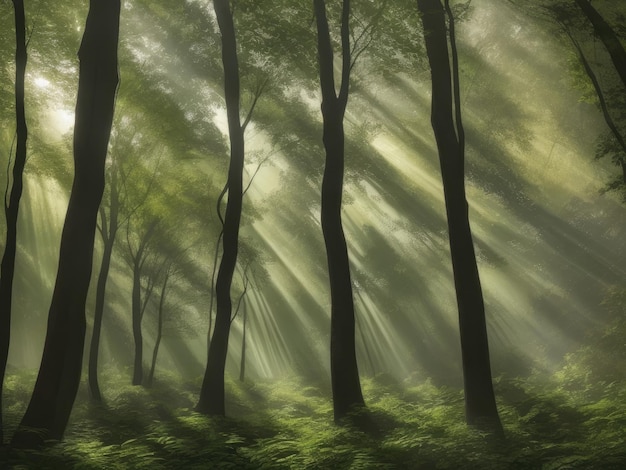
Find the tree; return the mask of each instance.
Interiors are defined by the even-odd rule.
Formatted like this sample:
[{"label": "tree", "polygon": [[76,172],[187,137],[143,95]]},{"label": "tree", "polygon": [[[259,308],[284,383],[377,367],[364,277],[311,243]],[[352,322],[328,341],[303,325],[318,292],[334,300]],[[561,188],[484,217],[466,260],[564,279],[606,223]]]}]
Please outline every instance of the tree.
[{"label": "tree", "polygon": [[25,114],[25,74],[27,62],[27,48],[24,4],[23,0],[13,0],[15,20],[15,35],[16,39],[15,60],[16,67],[15,76],[16,134],[17,140],[15,160],[13,168],[13,179],[8,204],[5,192],[4,209],[7,229],[5,248],[0,267],[0,446],[3,442],[2,398],[3,383],[6,370],[10,339],[13,280],[14,276],[17,241],[17,224],[20,201],[23,189],[23,174],[26,161],[26,147],[28,132]]},{"label": "tree", "polygon": [[127,232],[127,242],[129,257],[129,263],[133,271],[132,292],[131,300],[132,318],[132,327],[134,343],[134,359],[132,385],[142,385],[144,380],[143,365],[143,345],[142,322],[145,311],[153,291],[156,278],[152,276],[148,277],[148,283],[142,298],[141,282],[144,265],[149,254],[149,244],[154,235],[159,222],[158,219],[153,219],[145,229],[144,231],[139,234],[139,241],[135,250]]},{"label": "tree", "polygon": [[99,231],[103,244],[103,252],[97,282],[96,299],[94,313],[94,320],[90,345],[88,372],[88,378],[89,388],[92,399],[98,402],[102,401],[98,380],[98,361],[102,322],[104,313],[106,286],[108,278],[113,250],[119,226],[120,193],[118,180],[119,176],[118,162],[113,158],[110,170],[108,215],[102,204],[99,209],[100,219]]},{"label": "tree", "polygon": [[148,377],[146,382],[148,386],[152,386],[153,382],[156,365],[159,349],[163,335],[163,329],[165,309],[166,297],[171,277],[174,273],[173,263],[171,259],[166,259],[161,267],[163,270],[163,277],[160,292],[158,309],[157,330],[157,335],[155,339],[155,343],[153,348],[152,361]]},{"label": "tree", "polygon": [[624,86],[626,87],[626,50],[615,32],[598,11],[594,7],[589,0],[575,0],[576,3],[592,25],[596,36],[600,39],[607,50]]},{"label": "tree", "polygon": [[246,335],[247,313],[246,303],[245,298],[248,290],[249,282],[249,278],[247,274],[247,268],[250,266],[246,266],[243,275],[243,289],[239,297],[235,311],[230,323],[236,318],[241,308],[243,309],[242,318],[242,342],[240,362],[240,366],[239,381],[244,382],[245,378],[246,350]]},{"label": "tree", "polygon": [[[588,0],[575,0],[578,9],[570,2],[544,5],[540,10],[552,21],[556,22],[574,48],[576,55],[584,73],[591,83],[601,111],[609,132],[599,140],[597,147],[596,158],[610,156],[613,163],[621,169],[621,177],[607,184],[607,190],[625,189],[626,185],[626,145],[620,125],[623,120],[623,111],[625,104],[623,100],[623,92],[626,85],[626,51],[620,41],[616,32]],[[591,38],[600,38],[610,58],[612,67],[620,78],[609,86],[594,69],[593,61],[589,59],[589,53],[585,53],[584,43]],[[585,34],[582,39],[577,32],[581,31]],[[593,57],[597,55],[594,44]],[[593,29],[593,33],[589,28],[589,23]]]},{"label": "tree", "polygon": [[622,172],[622,179],[610,187],[615,186],[617,187],[626,185],[626,141],[610,111],[605,94],[598,78],[587,58],[580,44],[574,36],[567,25],[563,24],[564,31],[570,40],[576,51],[579,61],[591,83],[596,94],[601,111],[606,124],[610,131],[610,142],[601,144],[600,150],[605,153],[613,153],[613,162],[621,168]]},{"label": "tree", "polygon": [[[579,44],[565,24],[564,26],[565,31],[575,48],[580,61],[596,92],[605,121],[616,144],[603,145],[605,153],[614,153],[613,161],[622,169],[622,180],[610,187],[617,187],[626,185],[626,145],[623,137],[610,113],[602,87]],[[595,35],[599,38],[605,47],[620,78],[623,86],[626,87],[626,50],[614,30],[594,7],[589,0],[574,0],[593,27]]]},{"label": "tree", "polygon": [[145,182],[146,178],[142,175],[132,175],[133,171],[140,165],[136,162],[129,166],[129,154],[133,153],[139,139],[137,128],[127,116],[123,116],[114,126],[109,154],[109,163],[105,174],[107,181],[104,197],[99,209],[99,221],[97,229],[102,241],[102,256],[97,281],[93,326],[89,352],[88,381],[91,398],[97,402],[102,402],[98,379],[98,368],[99,348],[104,314],[106,289],[115,243],[120,227],[125,224],[144,203],[152,187],[154,180],[154,174],[147,179],[147,186],[138,203],[132,208],[128,207],[128,195],[127,186],[128,180],[133,179]]},{"label": "tree", "polygon": [[244,128],[241,123],[239,114],[240,84],[235,29],[229,0],[214,0],[214,7],[222,39],[222,59],[224,71],[224,87],[230,143],[230,160],[227,181],[228,200],[224,220],[223,253],[216,283],[216,314],[214,331],[209,349],[206,369],[196,410],[202,413],[212,415],[225,415],[224,376],[228,345],[232,307],[231,288],[233,276],[237,260],[239,231],[242,208],[243,190],[242,177],[244,165]]},{"label": "tree", "polygon": [[365,406],[361,390],[355,348],[355,325],[354,306],[347,246],[342,226],[341,215],[344,169],[344,132],[343,123],[349,92],[350,71],[352,67],[349,20],[350,14],[350,0],[343,0],[341,26],[341,46],[342,68],[339,94],[335,89],[335,84],[332,47],[324,0],[314,0],[314,7],[318,37],[319,76],[322,95],[323,139],[326,155],[321,194],[321,221],[326,249],[331,293],[331,342],[330,346],[332,390],[335,422],[342,419],[351,411]]},{"label": "tree", "polygon": [[91,272],[97,214],[104,188],[104,169],[114,110],[115,96],[119,80],[117,53],[119,34],[120,0],[91,0],[83,36],[78,55],[80,63],[78,92],[75,115],[74,142],[75,175],[61,240],[59,266],[49,313],[48,327],[40,369],[29,405],[12,442],[15,447],[38,447],[49,439],[62,439],[75,398],[80,380],[86,326],[85,305]]},{"label": "tree", "polygon": [[467,423],[501,434],[502,430],[496,406],[492,382],[484,304],[470,227],[464,180],[464,132],[462,124],[458,72],[458,60],[455,39],[454,19],[447,0],[445,4],[449,19],[450,43],[453,65],[452,74],[450,68],[447,33],[444,8],[440,0],[417,0],[417,7],[421,14],[426,50],[431,70],[432,88],[431,122],[437,144],[442,176],[449,234],[449,239],[459,316]]}]

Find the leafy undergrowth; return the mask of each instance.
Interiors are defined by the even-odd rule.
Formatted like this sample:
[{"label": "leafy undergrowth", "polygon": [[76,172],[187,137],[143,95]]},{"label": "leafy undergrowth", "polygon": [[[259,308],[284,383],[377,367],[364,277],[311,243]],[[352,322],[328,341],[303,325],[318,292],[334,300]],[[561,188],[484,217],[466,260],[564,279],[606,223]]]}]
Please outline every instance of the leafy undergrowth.
[{"label": "leafy undergrowth", "polygon": [[[127,385],[127,377],[109,372],[101,380],[106,386],[106,406],[90,405],[85,389],[81,389],[65,440],[39,451],[15,451],[9,456],[0,453],[0,465],[7,461],[9,468],[26,469],[320,469],[626,469],[626,388],[624,384],[582,381],[573,383],[558,376],[542,382],[537,378],[497,380],[496,386],[501,416],[506,434],[506,439],[492,438],[464,424],[462,390],[436,386],[429,381],[418,383],[398,383],[385,376],[364,380],[364,390],[369,412],[368,426],[357,429],[333,425],[330,398],[325,390],[295,378],[269,383],[227,383],[229,419],[208,418],[193,411],[199,383],[183,383],[174,377],[164,378],[150,389]],[[5,399],[6,419],[10,434],[27,404],[32,376],[21,374],[7,377]]]}]

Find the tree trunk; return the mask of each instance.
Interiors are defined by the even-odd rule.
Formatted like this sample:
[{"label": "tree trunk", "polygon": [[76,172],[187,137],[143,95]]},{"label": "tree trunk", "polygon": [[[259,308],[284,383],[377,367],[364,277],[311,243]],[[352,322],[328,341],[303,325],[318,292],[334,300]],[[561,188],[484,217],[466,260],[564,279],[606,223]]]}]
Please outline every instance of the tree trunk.
[{"label": "tree trunk", "polygon": [[161,287],[161,291],[158,312],[158,317],[157,334],[153,351],[151,366],[147,382],[148,386],[152,386],[154,377],[158,353],[163,333],[164,309],[167,287],[169,279],[169,268],[167,268],[165,272],[165,276]]},{"label": "tree trunk", "polygon": [[12,444],[17,447],[38,447],[49,439],[57,440],[62,438],[70,415],[80,380],[85,334],[85,304],[91,273],[97,213],[104,189],[104,166],[111,129],[118,78],[117,52],[119,32],[120,0],[91,0],[84,33],[78,55],[80,60],[79,83],[74,134],[74,152],[75,174],[61,241],[58,271],[49,313],[48,326],[41,365],[31,400],[18,430],[13,438]]},{"label": "tree trunk", "polygon": [[92,399],[97,402],[101,402],[102,398],[98,381],[98,358],[102,324],[106,286],[113,248],[113,241],[107,238],[104,242],[104,248],[97,284],[96,299],[94,315],[94,320],[90,348],[88,370],[88,381],[90,394]]},{"label": "tree trunk", "polygon": [[26,145],[28,132],[25,115],[25,73],[27,62],[25,13],[23,0],[13,0],[15,20],[16,47],[15,54],[16,73],[15,80],[16,128],[17,139],[16,154],[13,169],[13,180],[8,205],[5,200],[6,238],[5,248],[0,268],[0,447],[4,442],[3,429],[2,396],[3,384],[8,358],[10,339],[13,282],[17,243],[17,225],[19,206],[23,188],[23,173],[26,161]]},{"label": "tree trunk", "polygon": [[143,349],[141,305],[141,271],[138,257],[133,265],[132,304],[132,328],[134,344],[134,360],[132,385],[141,385],[143,381]]},{"label": "tree trunk", "polygon": [[595,33],[602,42],[607,50],[620,77],[626,88],[626,51],[624,47],[615,32],[594,7],[589,0],[575,0],[578,5],[584,14],[591,23]]},{"label": "tree trunk", "polygon": [[106,222],[106,215],[102,206],[100,210],[102,221],[102,227],[103,252],[97,284],[94,318],[90,348],[88,370],[88,381],[90,394],[93,400],[100,403],[102,399],[98,381],[98,362],[99,348],[105,301],[106,288],[114,244],[118,228],[118,220],[119,198],[117,183],[117,172],[114,161],[111,171],[110,204],[108,225]]},{"label": "tree trunk", "polygon": [[452,110],[457,109],[457,120],[460,116],[460,103],[454,103],[452,94],[453,86],[450,68],[444,9],[440,0],[416,0],[422,19],[426,49],[431,69],[432,85],[432,112],[431,119],[439,153],[448,223],[450,246],[459,315],[467,422],[498,433],[502,432],[494,395],[491,374],[484,305],[470,227],[464,186],[463,153],[457,134],[462,135],[460,121],[455,124]]},{"label": "tree trunk", "polygon": [[245,377],[246,350],[246,332],[247,314],[247,310],[245,301],[244,300],[243,309],[243,322],[242,331],[243,329],[242,338],[242,344],[240,365],[240,369],[239,380],[244,383]]},{"label": "tree trunk", "polygon": [[141,238],[136,252],[132,253],[132,248],[129,240],[127,240],[132,262],[133,276],[133,281],[131,299],[131,314],[134,348],[134,359],[132,385],[142,385],[144,381],[143,364],[143,346],[142,323],[143,315],[153,289],[154,283],[149,283],[142,301],[141,290],[141,279],[143,266],[146,259],[148,246],[153,235],[158,225],[158,219],[151,222],[146,231]]},{"label": "tree trunk", "polygon": [[230,162],[228,176],[228,199],[224,222],[223,253],[216,284],[216,301],[217,307],[214,331],[209,349],[207,365],[198,403],[196,408],[199,412],[211,415],[225,415],[224,376],[232,310],[232,301],[230,293],[238,252],[238,238],[242,206],[243,191],[242,178],[244,163],[244,137],[239,115],[240,85],[235,31],[229,0],[214,0],[214,7],[222,38],[222,58],[224,70],[224,84],[230,142]]},{"label": "tree trunk", "polygon": [[348,98],[349,80],[351,63],[349,37],[350,0],[344,0],[343,6],[341,36],[342,40],[342,75],[339,96],[335,90],[333,63],[333,53],[331,44],[325,4],[324,0],[314,0],[314,5],[318,35],[318,53],[322,96],[323,138],[326,156],[321,195],[321,223],[326,247],[331,295],[331,342],[330,346],[332,391],[335,421],[339,421],[352,411],[365,406],[360,385],[355,348],[355,325],[354,306],[347,247],[342,225],[341,212],[344,170],[344,134],[343,121]]},{"label": "tree trunk", "polygon": [[[209,309],[209,320],[207,334],[207,355],[210,348],[212,328],[213,326],[213,308],[215,297],[215,275],[217,271],[220,244],[222,240],[223,236],[223,220],[222,223],[222,229],[218,237],[215,247],[213,265],[211,280],[211,287]],[[220,204],[221,198],[219,198],[217,212],[219,216],[220,213]],[[225,187],[224,191],[227,189]]]}]

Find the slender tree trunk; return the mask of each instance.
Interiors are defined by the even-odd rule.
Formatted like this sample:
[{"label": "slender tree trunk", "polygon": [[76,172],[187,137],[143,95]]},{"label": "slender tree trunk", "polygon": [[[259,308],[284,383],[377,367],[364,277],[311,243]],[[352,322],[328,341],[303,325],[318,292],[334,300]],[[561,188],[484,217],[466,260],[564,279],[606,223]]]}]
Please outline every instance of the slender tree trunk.
[{"label": "slender tree trunk", "polygon": [[222,58],[224,70],[225,95],[230,141],[230,162],[228,176],[228,199],[224,222],[223,253],[216,284],[216,299],[217,307],[214,331],[210,344],[206,369],[198,403],[196,408],[199,412],[211,415],[225,415],[224,376],[232,310],[232,301],[230,293],[238,252],[238,238],[242,206],[243,191],[242,178],[244,163],[244,137],[239,115],[240,85],[235,31],[229,0],[214,0],[214,7],[222,38]]},{"label": "slender tree trunk", "polygon": [[113,242],[107,238],[104,243],[104,247],[97,284],[96,299],[93,328],[90,346],[88,369],[88,380],[90,395],[93,400],[100,403],[102,399],[98,381],[98,358],[102,324],[106,286],[113,248]]},{"label": "slender tree trunk", "polygon": [[47,333],[41,365],[31,400],[18,430],[13,438],[12,444],[17,447],[38,447],[48,439],[62,439],[70,415],[80,380],[85,334],[85,304],[91,273],[97,214],[104,188],[104,168],[114,109],[115,95],[118,83],[118,68],[117,53],[119,30],[120,0],[91,0],[84,33],[79,52],[80,67],[74,138],[75,175],[61,241],[58,271],[49,314]]},{"label": "slender tree trunk", "polygon": [[164,309],[167,287],[169,279],[169,268],[165,270],[165,275],[161,289],[158,312],[158,317],[157,334],[153,351],[151,366],[149,373],[147,384],[152,387],[154,376],[158,353],[163,333]]},{"label": "slender tree trunk", "polygon": [[365,406],[361,390],[355,348],[355,324],[354,307],[347,246],[342,226],[341,213],[344,170],[344,134],[343,121],[348,98],[350,71],[351,66],[349,32],[350,0],[344,0],[343,5],[341,34],[342,42],[342,75],[339,95],[336,94],[333,65],[333,54],[324,0],[313,0],[318,34],[318,53],[322,96],[323,140],[326,153],[326,159],[321,193],[321,221],[327,255],[331,294],[331,378],[335,421],[339,421],[351,411]]},{"label": "slender tree trunk", "polygon": [[6,238],[5,249],[0,266],[0,447],[4,440],[3,429],[2,396],[3,384],[8,358],[10,339],[13,282],[17,243],[17,225],[19,206],[23,188],[23,173],[26,161],[26,146],[28,134],[25,113],[25,75],[27,60],[25,14],[23,0],[13,0],[15,20],[16,47],[15,54],[16,71],[15,80],[16,126],[17,141],[16,154],[13,169],[13,179],[8,204],[5,198],[4,204],[6,224]]},{"label": "slender tree trunk", "polygon": [[143,347],[141,308],[141,271],[138,258],[134,261],[133,270],[132,301],[132,328],[134,344],[134,360],[132,385],[141,385],[143,381]]},{"label": "slender tree trunk", "polygon": [[246,332],[247,314],[247,310],[245,301],[244,300],[243,309],[243,323],[242,330],[243,328],[242,340],[242,344],[240,366],[240,371],[239,380],[244,383],[245,377],[246,351]]},{"label": "slender tree trunk", "polygon": [[97,402],[101,402],[102,398],[99,386],[98,377],[98,364],[99,348],[104,310],[106,288],[114,244],[118,228],[119,193],[117,191],[117,171],[114,164],[111,170],[109,219],[107,224],[105,211],[101,206],[100,211],[102,218],[102,227],[103,253],[97,283],[96,300],[95,304],[94,319],[90,348],[88,368],[88,381],[90,393],[93,400]]},{"label": "slender tree trunk", "polygon": [[[213,267],[211,279],[211,287],[209,309],[209,321],[207,333],[207,355],[210,348],[212,328],[213,326],[213,308],[215,297],[215,275],[217,271],[217,267],[219,254],[219,250],[220,246],[223,236],[223,227],[219,234],[215,248],[214,255]],[[218,215],[219,213],[219,201],[218,203]]]},{"label": "slender tree trunk", "polygon": [[132,327],[134,346],[134,359],[132,385],[142,385],[144,381],[143,364],[143,345],[142,324],[143,314],[151,295],[154,284],[150,283],[144,294],[143,301],[141,294],[141,279],[143,266],[147,255],[146,251],[158,224],[158,220],[153,220],[148,227],[140,241],[136,252],[134,254],[129,241],[129,249],[131,253],[133,276],[133,281],[131,299],[131,311]]},{"label": "slender tree trunk", "polygon": [[596,34],[602,42],[607,50],[620,77],[626,88],[626,51],[624,47],[615,32],[611,27],[594,7],[589,0],[575,0],[578,5],[584,14],[591,23]]},{"label": "slender tree trunk", "polygon": [[441,167],[448,224],[451,253],[459,316],[467,422],[498,433],[502,432],[493,392],[484,305],[470,227],[464,183],[463,154],[459,139],[462,134],[461,121],[454,122],[453,109],[457,110],[457,119],[460,119],[460,103],[454,103],[452,91],[453,85],[450,68],[444,9],[440,0],[417,0],[417,5],[422,17],[426,49],[431,69],[432,83],[432,125],[437,143]]}]

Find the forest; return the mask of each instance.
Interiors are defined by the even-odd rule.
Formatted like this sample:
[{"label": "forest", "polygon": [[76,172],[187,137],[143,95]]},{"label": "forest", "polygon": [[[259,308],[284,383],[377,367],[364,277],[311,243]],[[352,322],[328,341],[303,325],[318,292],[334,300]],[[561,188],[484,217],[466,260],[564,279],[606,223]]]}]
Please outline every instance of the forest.
[{"label": "forest", "polygon": [[626,4],[616,0],[102,0],[76,1],[4,0],[0,4],[0,183],[5,194],[0,222],[0,469],[626,469]]}]

